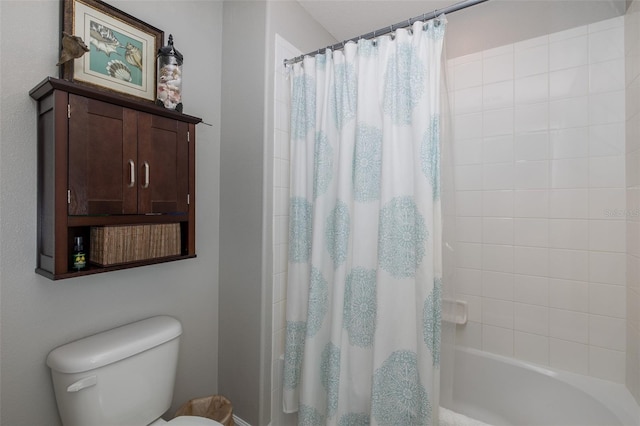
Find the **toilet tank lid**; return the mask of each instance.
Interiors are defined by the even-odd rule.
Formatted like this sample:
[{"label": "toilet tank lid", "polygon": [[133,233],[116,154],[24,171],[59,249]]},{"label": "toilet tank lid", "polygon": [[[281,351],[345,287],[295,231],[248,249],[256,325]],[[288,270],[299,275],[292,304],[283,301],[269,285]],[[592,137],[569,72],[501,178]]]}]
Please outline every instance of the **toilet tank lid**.
[{"label": "toilet tank lid", "polygon": [[179,337],[182,332],[181,323],[176,319],[169,316],[156,316],[112,329],[71,342],[52,350],[47,357],[47,365],[53,370],[63,373],[78,373],[88,371],[105,366],[145,351]]}]

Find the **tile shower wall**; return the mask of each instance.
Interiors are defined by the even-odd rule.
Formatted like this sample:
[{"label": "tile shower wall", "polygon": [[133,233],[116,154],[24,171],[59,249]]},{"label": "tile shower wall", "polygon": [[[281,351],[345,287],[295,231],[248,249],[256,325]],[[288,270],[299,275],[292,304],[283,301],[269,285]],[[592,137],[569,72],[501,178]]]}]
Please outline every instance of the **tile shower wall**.
[{"label": "tile shower wall", "polygon": [[618,382],[625,382],[626,316],[625,125],[624,17],[620,17],[450,60],[450,97],[454,110],[454,165],[455,169],[457,248],[455,278],[457,297],[469,303],[469,322],[457,330],[457,343],[492,352]]},{"label": "tile shower wall", "polygon": [[626,165],[627,205],[625,212],[627,236],[627,324],[626,384],[634,397],[640,404],[640,1],[635,0],[630,6],[625,17],[626,97]]},{"label": "tile shower wall", "polygon": [[274,92],[275,106],[273,176],[273,308],[272,320],[273,322],[272,369],[272,424],[280,426],[294,424],[297,416],[282,414],[282,376],[280,358],[284,353],[285,331],[285,314],[287,275],[289,200],[289,98],[290,86],[286,70],[283,65],[283,60],[297,56],[302,53],[280,36],[276,35],[275,56],[275,88]]}]

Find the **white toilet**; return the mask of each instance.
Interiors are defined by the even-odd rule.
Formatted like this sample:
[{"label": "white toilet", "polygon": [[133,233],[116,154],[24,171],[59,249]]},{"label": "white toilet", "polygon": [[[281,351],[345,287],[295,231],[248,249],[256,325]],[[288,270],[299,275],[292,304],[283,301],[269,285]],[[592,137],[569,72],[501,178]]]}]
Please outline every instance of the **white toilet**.
[{"label": "white toilet", "polygon": [[179,340],[182,330],[180,321],[168,316],[157,316],[126,325],[78,340],[59,347],[50,352],[47,358],[47,364],[51,369],[58,409],[64,426],[197,426],[223,426],[216,421],[202,417],[181,416],[167,422],[160,418],[169,408],[171,403],[179,350]]}]

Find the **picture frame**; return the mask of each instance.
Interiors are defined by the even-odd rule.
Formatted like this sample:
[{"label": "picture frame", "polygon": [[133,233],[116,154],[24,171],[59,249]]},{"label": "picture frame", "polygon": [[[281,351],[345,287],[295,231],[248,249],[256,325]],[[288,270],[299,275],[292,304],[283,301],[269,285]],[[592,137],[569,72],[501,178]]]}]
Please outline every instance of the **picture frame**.
[{"label": "picture frame", "polygon": [[63,0],[63,31],[81,38],[90,50],[81,57],[62,64],[61,75],[66,80],[88,85],[127,96],[152,102],[156,101],[156,56],[159,48],[163,45],[164,32],[100,0]]}]

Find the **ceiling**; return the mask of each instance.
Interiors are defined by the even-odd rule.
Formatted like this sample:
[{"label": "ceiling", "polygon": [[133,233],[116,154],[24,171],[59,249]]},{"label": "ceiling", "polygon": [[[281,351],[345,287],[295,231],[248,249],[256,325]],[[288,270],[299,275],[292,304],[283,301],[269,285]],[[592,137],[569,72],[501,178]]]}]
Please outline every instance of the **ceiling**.
[{"label": "ceiling", "polygon": [[[450,58],[563,30],[625,14],[629,0],[490,0],[488,1],[448,15],[447,40],[447,54]],[[339,41],[350,39],[450,5],[458,0],[426,0],[422,1],[388,0],[298,0],[311,16]]]}]

